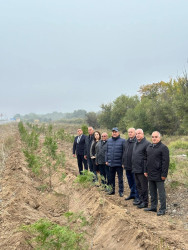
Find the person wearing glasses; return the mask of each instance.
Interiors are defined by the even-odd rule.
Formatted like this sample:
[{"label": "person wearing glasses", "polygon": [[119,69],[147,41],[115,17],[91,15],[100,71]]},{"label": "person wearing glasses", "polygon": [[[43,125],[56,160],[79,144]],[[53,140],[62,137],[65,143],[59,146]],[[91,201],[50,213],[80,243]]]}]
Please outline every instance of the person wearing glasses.
[{"label": "person wearing glasses", "polygon": [[115,128],[112,128],[112,136],[107,142],[107,148],[105,160],[106,160],[106,165],[109,166],[110,172],[110,185],[112,185],[112,191],[111,191],[107,194],[112,195],[116,194],[115,193],[115,179],[116,173],[117,171],[119,186],[119,196],[122,197],[123,197],[124,188],[123,181],[123,173],[122,158],[124,150],[125,144],[125,139],[124,139],[120,137],[120,133],[117,127],[113,127]]},{"label": "person wearing glasses", "polygon": [[98,142],[96,150],[96,165],[98,165],[102,181],[102,184],[106,185],[104,184],[110,185],[109,179],[110,181],[109,174],[109,165],[108,167],[105,163],[105,156],[107,148],[107,144],[108,134],[105,132],[103,132],[101,136],[101,140]]},{"label": "person wearing glasses", "polygon": [[161,141],[161,136],[159,132],[155,130],[152,134],[152,143],[148,146],[146,151],[147,153],[147,162],[144,175],[148,178],[149,184],[149,188],[151,199],[151,207],[144,209],[144,211],[148,211],[157,212],[158,198],[157,191],[158,191],[160,203],[160,207],[158,212],[157,214],[158,216],[165,215],[166,209],[166,195],[164,183],[168,173],[169,163],[169,151],[166,145],[164,145]]}]

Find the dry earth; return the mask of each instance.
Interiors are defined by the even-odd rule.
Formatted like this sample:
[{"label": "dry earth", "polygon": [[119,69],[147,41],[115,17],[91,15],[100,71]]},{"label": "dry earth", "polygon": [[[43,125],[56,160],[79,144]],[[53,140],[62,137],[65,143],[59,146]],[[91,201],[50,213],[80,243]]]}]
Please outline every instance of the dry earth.
[{"label": "dry earth", "polygon": [[[88,220],[92,221],[91,225],[86,227],[87,232],[86,239],[88,243],[89,249],[106,249],[111,250],[122,249],[188,249],[187,212],[187,189],[183,188],[175,191],[168,189],[168,199],[169,211],[166,216],[157,217],[156,213],[147,213],[139,209],[132,205],[132,201],[126,201],[118,196],[117,191],[115,196],[108,196],[105,192],[94,186],[86,189],[81,186],[75,185],[74,181],[78,172],[76,160],[72,158],[71,150],[72,146],[70,143],[62,142],[59,144],[59,148],[63,149],[66,154],[66,171],[67,175],[64,181],[60,181],[61,173],[59,169],[53,176],[53,192],[42,192],[37,189],[41,185],[40,179],[35,177],[27,167],[22,150],[22,146],[17,128],[12,126],[0,126],[0,148],[1,152],[0,159],[0,250],[19,249],[32,249],[34,248],[26,243],[27,233],[19,231],[20,224],[30,224],[42,218],[47,218],[52,221],[62,225],[64,221],[62,214],[68,210],[75,212],[82,211]],[[7,139],[13,144],[6,153],[4,146]],[[181,213],[174,213],[172,208],[175,204],[176,210],[180,209]],[[125,183],[125,196],[128,196],[128,190],[127,183]],[[10,135],[14,140],[10,140]]]}]

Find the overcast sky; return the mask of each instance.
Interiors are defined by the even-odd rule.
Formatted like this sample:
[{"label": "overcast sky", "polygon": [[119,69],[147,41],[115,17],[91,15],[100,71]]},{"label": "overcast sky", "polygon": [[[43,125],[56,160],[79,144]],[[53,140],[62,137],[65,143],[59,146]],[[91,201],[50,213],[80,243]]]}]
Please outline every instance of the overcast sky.
[{"label": "overcast sky", "polygon": [[183,71],[187,70],[188,60],[188,0],[134,0],[130,1],[120,0],[0,0],[0,113],[11,116],[17,113],[24,114],[32,112],[42,114],[55,111],[62,112],[72,112],[78,109],[84,109],[88,111],[99,111],[102,103],[110,103],[123,93],[130,96],[138,94],[139,86],[167,80],[182,75]]}]

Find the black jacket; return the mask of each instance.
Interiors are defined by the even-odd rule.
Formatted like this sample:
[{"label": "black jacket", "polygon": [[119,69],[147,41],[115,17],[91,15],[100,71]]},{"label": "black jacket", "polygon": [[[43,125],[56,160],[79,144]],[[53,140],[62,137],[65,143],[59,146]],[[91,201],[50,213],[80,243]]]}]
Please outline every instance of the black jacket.
[{"label": "black jacket", "polygon": [[107,148],[107,141],[104,141],[100,140],[97,145],[96,150],[96,164],[105,164],[105,155]]},{"label": "black jacket", "polygon": [[87,158],[90,158],[90,150],[93,139],[94,141],[94,137],[92,134],[91,136],[89,135],[87,136],[86,136],[85,140],[84,155],[87,155]]},{"label": "black jacket", "polygon": [[123,164],[125,169],[128,170],[132,170],[132,155],[134,144],[136,141],[136,137],[134,137],[131,141],[130,137],[125,143],[125,148],[123,154],[122,160],[122,164]]},{"label": "black jacket", "polygon": [[82,135],[80,140],[78,144],[77,142],[78,136],[76,136],[73,144],[73,154],[77,153],[75,154],[80,155],[84,155],[85,141],[86,136],[84,135]]},{"label": "black jacket", "polygon": [[146,164],[146,158],[147,160],[146,152],[147,146],[151,143],[144,138],[139,142],[137,140],[134,144],[132,156],[132,172],[135,173],[144,173],[144,169]]},{"label": "black jacket", "polygon": [[147,147],[147,163],[145,168],[145,172],[148,173],[148,180],[155,181],[162,181],[161,177],[167,177],[169,165],[169,151],[167,147],[161,141],[155,145],[151,144]]}]

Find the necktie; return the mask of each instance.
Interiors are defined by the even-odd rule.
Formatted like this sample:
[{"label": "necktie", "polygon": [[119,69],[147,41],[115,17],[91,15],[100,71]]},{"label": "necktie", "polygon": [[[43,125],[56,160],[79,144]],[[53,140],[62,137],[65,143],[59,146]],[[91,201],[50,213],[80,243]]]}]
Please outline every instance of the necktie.
[{"label": "necktie", "polygon": [[77,143],[79,143],[81,138],[81,136],[78,136],[77,141]]}]

